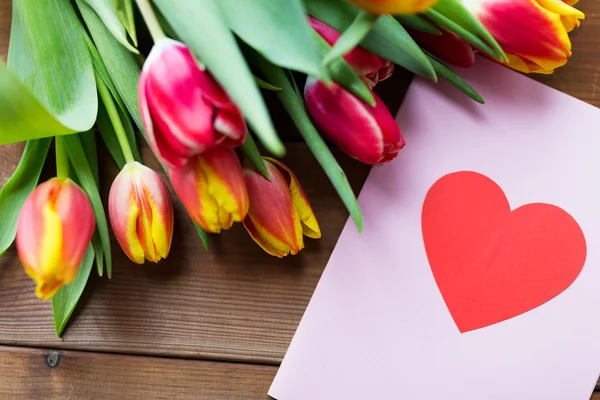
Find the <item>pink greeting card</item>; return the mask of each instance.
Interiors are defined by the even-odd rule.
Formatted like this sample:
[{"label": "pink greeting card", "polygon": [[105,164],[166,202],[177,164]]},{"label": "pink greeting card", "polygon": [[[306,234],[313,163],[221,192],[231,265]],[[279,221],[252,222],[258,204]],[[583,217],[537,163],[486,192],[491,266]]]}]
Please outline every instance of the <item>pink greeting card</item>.
[{"label": "pink greeting card", "polygon": [[589,400],[600,371],[600,319],[596,316],[600,301],[600,110],[482,58],[475,67],[461,74],[486,100],[486,105],[475,104],[450,86],[415,79],[396,118],[408,144],[393,162],[373,169],[358,197],[366,219],[363,235],[348,221],[268,394],[279,400],[362,399],[551,400]]}]

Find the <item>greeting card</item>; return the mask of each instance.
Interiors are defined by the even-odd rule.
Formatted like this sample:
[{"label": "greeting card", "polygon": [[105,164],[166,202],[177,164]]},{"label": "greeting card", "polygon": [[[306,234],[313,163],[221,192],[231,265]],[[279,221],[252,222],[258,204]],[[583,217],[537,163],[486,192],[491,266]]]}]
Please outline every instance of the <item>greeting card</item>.
[{"label": "greeting card", "polygon": [[396,118],[407,144],[395,161],[373,168],[358,198],[365,215],[364,233],[360,234],[350,220],[346,225],[268,394],[279,400],[359,399],[588,400],[600,373],[600,322],[595,313],[600,304],[600,110],[489,61],[479,60],[475,67],[460,73],[486,100],[486,106],[478,105],[444,84],[415,79]]}]

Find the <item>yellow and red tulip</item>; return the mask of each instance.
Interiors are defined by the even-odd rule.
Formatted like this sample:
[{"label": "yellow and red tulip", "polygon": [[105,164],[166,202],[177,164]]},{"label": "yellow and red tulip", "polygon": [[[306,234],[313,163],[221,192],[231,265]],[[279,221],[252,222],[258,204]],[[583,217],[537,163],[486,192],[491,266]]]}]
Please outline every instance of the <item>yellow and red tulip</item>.
[{"label": "yellow and red tulip", "polygon": [[172,202],[167,186],[155,171],[137,162],[129,162],[119,173],[112,184],[109,195],[109,216],[111,225],[116,238],[126,255],[134,262],[138,264],[143,264],[145,260],[156,262],[167,257],[171,247],[174,219]]},{"label": "yellow and red tulip", "polygon": [[289,254],[296,255],[304,246],[303,236],[317,239],[321,237],[320,228],[310,204],[293,172],[279,161],[264,157],[265,164],[270,176],[270,181],[263,177],[247,160],[244,164],[244,176],[250,200],[250,206],[248,214],[243,223],[245,228],[258,245],[271,255],[279,257],[283,257]]},{"label": "yellow and red tulip", "polygon": [[351,3],[366,11],[376,14],[390,14],[394,15],[403,14],[413,14],[425,11],[435,4],[437,0],[347,0]]},{"label": "yellow and red tulip", "polygon": [[[394,70],[394,64],[388,60],[382,58],[370,52],[359,46],[353,49],[344,55],[344,59],[358,74],[369,88],[373,88],[377,83],[390,77]],[[341,35],[339,32],[322,22],[312,17],[309,17],[309,22],[311,26],[329,45],[333,46]]]},{"label": "yellow and red tulip", "polygon": [[190,51],[184,44],[170,39],[161,39],[153,47],[142,69],[138,90],[139,104],[144,126],[147,131],[149,142],[154,152],[164,164],[172,168],[181,166],[192,156],[218,146],[239,146],[245,141],[246,126],[242,115],[224,90],[208,72],[199,68]]},{"label": "yellow and red tulip", "polygon": [[184,166],[169,171],[171,182],[175,191],[194,222],[208,232],[217,233],[230,228],[234,222],[241,222],[246,216],[249,206],[248,194],[245,183],[240,162],[234,150],[226,147],[219,147],[190,158]]},{"label": "yellow and red tulip", "polygon": [[52,178],[38,186],[27,198],[19,215],[16,238],[17,252],[27,274],[37,283],[36,294],[40,299],[50,299],[63,285],[71,283],[75,277],[93,234],[95,227],[95,219],[91,204],[87,196],[79,186],[69,179]]},{"label": "yellow and red tulip", "polygon": [[305,102],[312,119],[325,137],[353,158],[371,165],[386,163],[394,159],[405,144],[398,125],[382,100],[375,93],[371,93],[376,101],[376,106],[371,106],[353,95],[335,83],[328,85],[311,77],[307,79],[304,94]]},{"label": "yellow and red tulip", "polygon": [[564,2],[560,0],[469,0],[462,2],[479,20],[497,41],[507,55],[509,61],[508,66],[520,71],[546,74],[551,73],[557,68],[564,65],[571,55],[571,44],[568,34],[573,28],[579,26],[580,20],[585,17],[583,13],[572,6],[573,2]]}]

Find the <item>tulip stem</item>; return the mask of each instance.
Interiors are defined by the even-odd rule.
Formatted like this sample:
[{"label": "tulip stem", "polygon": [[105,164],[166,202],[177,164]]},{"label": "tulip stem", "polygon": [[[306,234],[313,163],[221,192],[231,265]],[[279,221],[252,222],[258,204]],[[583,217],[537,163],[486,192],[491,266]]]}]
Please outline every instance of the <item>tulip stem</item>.
[{"label": "tulip stem", "polygon": [[55,136],[55,147],[56,169],[56,176],[61,179],[65,179],[69,177],[69,160],[64,141],[65,139],[61,136]]},{"label": "tulip stem", "polygon": [[165,33],[162,29],[149,1],[150,0],[137,0],[137,4],[140,11],[144,20],[155,43],[162,39],[166,37]]},{"label": "tulip stem", "polygon": [[334,60],[346,54],[358,45],[371,30],[378,19],[378,15],[364,11],[360,11],[357,15],[354,20],[341,35],[330,50],[325,56],[322,63],[327,66]]},{"label": "tulip stem", "polygon": [[98,91],[105,107],[108,115],[113,127],[121,149],[123,153],[126,163],[130,163],[135,161],[131,147],[129,142],[122,122],[112,96],[109,90],[100,77],[97,72],[95,73]]}]

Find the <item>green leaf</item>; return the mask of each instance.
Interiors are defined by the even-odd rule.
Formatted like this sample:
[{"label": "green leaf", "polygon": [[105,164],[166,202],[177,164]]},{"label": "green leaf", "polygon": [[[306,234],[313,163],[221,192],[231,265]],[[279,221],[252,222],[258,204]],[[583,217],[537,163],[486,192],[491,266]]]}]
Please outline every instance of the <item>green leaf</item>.
[{"label": "green leaf", "polygon": [[222,19],[221,14],[214,0],[206,0],[191,2],[174,2],[170,0],[154,0],[155,3],[183,41],[196,53],[243,113],[245,117],[267,150],[281,157],[285,152],[284,146],[275,130],[266,106],[257,86],[234,37]]},{"label": "green leaf", "polygon": [[74,168],[82,188],[89,197],[94,212],[96,223],[96,227],[100,237],[106,262],[107,275],[110,279],[112,275],[112,263],[108,225],[102,202],[98,188],[95,183],[92,171],[87,159],[80,139],[78,135],[70,135],[64,137],[64,143],[70,160]]},{"label": "green leaf", "polygon": [[52,307],[55,329],[57,337],[61,338],[64,330],[85,288],[91,271],[94,258],[94,253],[91,245],[89,245],[80,265],[78,272],[73,281],[68,285],[63,286],[52,298]]},{"label": "green leaf", "polygon": [[499,61],[508,61],[505,54],[499,44],[473,14],[466,9],[460,0],[439,0],[434,7],[428,10],[424,13],[426,17],[441,27],[460,36],[466,41],[489,55]]},{"label": "green leaf", "polygon": [[[102,81],[108,88],[113,98],[117,104],[117,109],[128,139],[133,154],[136,161],[141,162],[142,158],[138,146],[133,127],[131,123],[128,111],[105,66],[101,56],[91,39],[86,34],[86,39],[92,58],[94,69]],[[107,115],[101,100],[99,102],[99,107],[98,116],[100,116],[101,109],[104,108],[104,114]],[[114,135],[114,130],[111,123],[110,129]],[[108,138],[102,136],[105,140]],[[114,138],[116,141],[116,133]],[[121,153],[119,144],[119,152]]]},{"label": "green leaf", "polygon": [[15,239],[18,219],[22,207],[29,194],[36,188],[52,140],[51,137],[37,140],[28,141],[20,161],[12,176],[8,180],[0,191],[0,214],[2,217],[2,222],[0,225],[0,257],[8,249]]},{"label": "green leaf", "polygon": [[464,93],[472,99],[482,104],[485,103],[484,99],[468,84],[457,74],[449,67],[441,61],[433,56],[428,54],[429,59],[435,70],[437,74],[446,80],[451,84]]},{"label": "green leaf", "polygon": [[[138,55],[138,50],[129,43],[127,36],[127,31],[122,19],[119,16],[114,2],[109,2],[105,0],[80,0],[86,2],[97,14],[100,17],[107,28],[111,33],[125,48]],[[127,22],[129,24],[128,19]]]},{"label": "green leaf", "polygon": [[[99,190],[99,183],[98,158],[96,146],[95,132],[92,130],[79,134],[86,157],[90,165],[96,186]],[[91,241],[94,252],[99,277],[103,275],[103,264],[104,252],[98,230],[96,230]],[[80,184],[79,180],[75,181]],[[72,170],[75,170],[74,165]]]},{"label": "green leaf", "polygon": [[431,34],[436,35],[441,35],[442,33],[437,26],[433,24],[425,18],[419,15],[412,15],[409,14],[405,15],[398,15],[394,17],[401,25],[409,27],[422,32]]},{"label": "green leaf", "polygon": [[98,158],[96,146],[95,133],[92,129],[88,131],[79,133],[80,138],[83,146],[84,151],[90,165],[91,170],[93,175],[96,186],[99,186],[99,181]]},{"label": "green leaf", "polygon": [[205,249],[208,249],[208,235],[206,231],[202,228],[196,224],[194,222],[194,225],[202,243]]},{"label": "green leaf", "polygon": [[4,65],[0,64],[0,144],[65,134],[91,129],[95,121],[97,110],[96,90],[90,56],[85,44],[84,31],[71,5],[67,2],[59,0],[48,0],[41,2],[33,0],[15,0],[12,5],[13,13],[8,59],[8,64],[12,73],[9,73]]},{"label": "green leaf", "polygon": [[360,207],[344,172],[335,159],[330,150],[315,128],[305,109],[303,99],[299,92],[295,90],[282,69],[272,64],[257,54],[255,54],[252,59],[256,66],[278,86],[282,87],[282,91],[277,93],[277,95],[291,117],[315,157],[329,178],[352,217],[360,232],[363,228],[363,220]]},{"label": "green leaf", "polygon": [[101,239],[99,235],[98,231],[95,231],[91,242],[94,252],[98,275],[101,276],[103,275],[104,263],[104,251],[102,245]]},{"label": "green leaf", "polygon": [[[331,62],[328,66],[331,75],[334,81],[359,98],[369,104],[375,106],[375,100],[370,89],[366,86],[354,69],[342,58],[337,58]],[[320,53],[323,57],[330,51],[331,47],[322,37],[315,32],[320,48]]]},{"label": "green leaf", "polygon": [[137,46],[137,35],[136,31],[134,15],[133,6],[133,0],[111,0],[111,2],[116,11],[121,21],[133,43]]},{"label": "green leaf", "polygon": [[[101,56],[107,71],[126,108],[145,139],[148,140],[144,128],[139,111],[137,92],[137,88],[140,74],[140,68],[135,59],[133,54],[124,49],[119,43],[107,30],[95,13],[84,4],[80,5],[80,10],[82,14],[99,53]],[[195,226],[198,233],[206,249],[208,245],[207,233],[199,227]],[[104,118],[100,113],[99,122],[99,126],[101,131],[102,121],[109,121],[108,116],[104,110]],[[163,164],[163,171],[168,172]],[[123,158],[123,165],[126,163]],[[120,163],[115,159],[118,165]]]},{"label": "green leaf", "polygon": [[275,86],[258,77],[254,76],[254,78],[259,88],[271,91],[281,91],[281,88]]},{"label": "green leaf", "polygon": [[270,176],[267,170],[262,157],[250,133],[248,133],[245,141],[241,148],[246,156],[263,176],[268,180],[270,180]]},{"label": "green leaf", "polygon": [[327,71],[323,66],[318,52],[318,48],[300,0],[286,0],[283,8],[280,0],[254,0],[250,1],[230,0],[217,0],[216,2],[222,11],[222,15],[233,32],[272,63],[313,76],[325,81],[330,81]]},{"label": "green leaf", "polygon": [[98,113],[97,123],[98,129],[103,140],[113,159],[119,168],[120,170],[125,166],[126,162],[111,121],[103,103],[100,103]]},{"label": "green leaf", "polygon": [[[380,17],[371,31],[361,43],[362,47],[419,75],[427,77],[435,81],[436,77],[434,70],[423,52],[406,31],[392,16],[387,15]],[[344,31],[354,20],[360,10],[343,0],[303,0],[309,14],[340,32]]]},{"label": "green leaf", "polygon": [[[109,32],[100,19],[86,3],[78,1],[77,4],[91,35],[98,53],[98,57],[94,56],[95,61],[101,60],[106,72],[104,73],[101,68],[97,68],[96,70],[113,95],[117,104],[121,107],[120,100],[124,108],[126,108],[140,131],[145,134],[144,129],[139,110],[137,95],[137,90],[140,74],[140,68],[135,59],[134,55],[126,50]],[[115,96],[113,90],[117,91],[120,96]],[[106,79],[105,74],[111,79]]]}]

